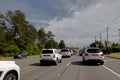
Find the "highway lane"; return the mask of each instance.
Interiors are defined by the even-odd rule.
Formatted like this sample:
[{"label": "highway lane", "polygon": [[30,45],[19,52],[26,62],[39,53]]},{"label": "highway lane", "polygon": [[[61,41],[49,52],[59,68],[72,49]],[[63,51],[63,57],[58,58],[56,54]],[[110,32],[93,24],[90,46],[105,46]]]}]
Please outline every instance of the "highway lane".
[{"label": "highway lane", "polygon": [[83,59],[79,56],[75,55],[70,58],[63,58],[62,63],[58,64],[57,66],[51,65],[41,66],[39,60],[39,56],[36,56],[30,57],[27,59],[19,59],[15,60],[17,64],[21,67],[21,80],[108,80],[106,79],[113,80],[120,80],[120,60],[110,58],[106,58],[105,56],[105,64],[103,65],[83,65],[81,61]]}]

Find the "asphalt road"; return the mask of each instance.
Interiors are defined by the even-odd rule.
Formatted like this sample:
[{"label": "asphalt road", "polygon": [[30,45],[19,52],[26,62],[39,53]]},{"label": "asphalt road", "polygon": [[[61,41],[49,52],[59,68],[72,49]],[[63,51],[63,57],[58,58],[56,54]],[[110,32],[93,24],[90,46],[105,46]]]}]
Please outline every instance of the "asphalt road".
[{"label": "asphalt road", "polygon": [[21,70],[21,79],[19,80],[120,80],[120,60],[109,58],[105,57],[105,64],[103,65],[90,65],[92,64],[87,65],[83,65],[81,61],[82,59],[83,58],[77,55],[75,55],[70,58],[64,58],[62,59],[62,63],[58,64],[57,66],[51,65],[49,65],[41,66],[39,60],[39,56],[35,56],[29,57],[26,59],[17,59],[15,60],[18,65],[20,66]]}]

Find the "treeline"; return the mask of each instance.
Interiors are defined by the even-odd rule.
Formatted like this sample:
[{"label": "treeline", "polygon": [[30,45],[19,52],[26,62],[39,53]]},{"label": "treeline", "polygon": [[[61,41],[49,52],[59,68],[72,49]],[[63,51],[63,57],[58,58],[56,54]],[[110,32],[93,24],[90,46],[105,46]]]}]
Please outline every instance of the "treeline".
[{"label": "treeline", "polygon": [[40,53],[41,49],[46,48],[64,48],[65,46],[65,44],[63,40],[61,40],[58,44],[58,42],[54,40],[55,35],[50,31],[46,32],[45,32],[44,28],[40,28],[39,30],[36,29],[34,25],[30,24],[27,20],[24,13],[19,10],[11,11],[10,9],[8,12],[3,14],[4,13],[0,13],[0,55],[5,56],[12,56],[17,52],[26,50],[24,51],[26,51],[30,54],[28,55],[35,55]]},{"label": "treeline", "polygon": [[100,41],[96,41],[91,44],[89,45],[92,47],[98,47],[102,49],[103,50],[109,50],[111,52],[115,52],[113,53],[120,52],[120,47],[119,43],[114,43],[114,41],[111,45],[107,46],[107,42],[105,41],[104,43]]}]

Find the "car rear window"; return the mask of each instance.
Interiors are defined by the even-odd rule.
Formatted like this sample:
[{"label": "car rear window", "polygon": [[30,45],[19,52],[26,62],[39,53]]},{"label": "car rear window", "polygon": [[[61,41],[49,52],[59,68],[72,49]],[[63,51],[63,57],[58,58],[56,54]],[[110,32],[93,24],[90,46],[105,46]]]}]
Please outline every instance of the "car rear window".
[{"label": "car rear window", "polygon": [[92,53],[98,53],[102,51],[99,49],[88,49],[87,52]]},{"label": "car rear window", "polygon": [[42,54],[53,54],[53,50],[44,50],[43,49]]},{"label": "car rear window", "polygon": [[68,52],[70,50],[61,50],[61,52]]}]

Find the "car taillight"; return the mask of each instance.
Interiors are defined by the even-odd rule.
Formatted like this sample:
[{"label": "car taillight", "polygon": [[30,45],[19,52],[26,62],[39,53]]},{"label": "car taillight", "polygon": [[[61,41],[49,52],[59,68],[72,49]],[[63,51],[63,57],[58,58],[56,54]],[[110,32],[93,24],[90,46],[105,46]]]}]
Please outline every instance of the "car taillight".
[{"label": "car taillight", "polygon": [[102,54],[99,55],[104,56],[103,52]]},{"label": "car taillight", "polygon": [[86,54],[85,52],[85,56],[88,56],[87,52]]},{"label": "car taillight", "polygon": [[55,56],[57,55],[53,54],[53,58],[57,57]]}]

